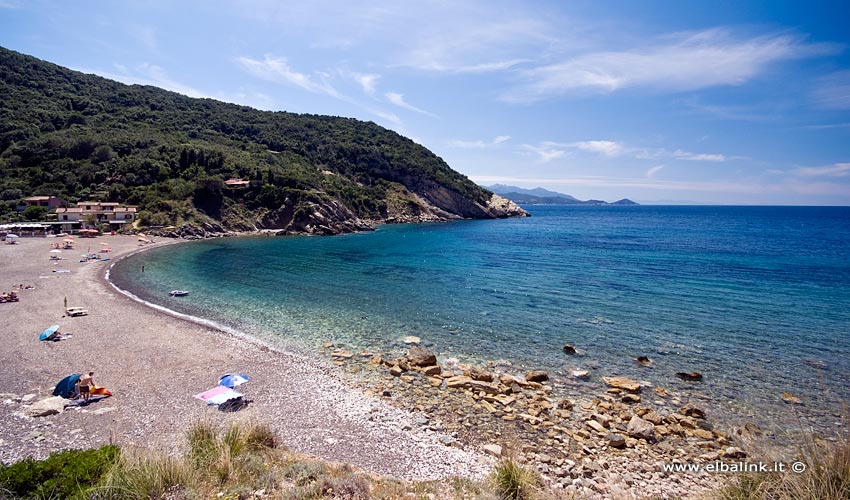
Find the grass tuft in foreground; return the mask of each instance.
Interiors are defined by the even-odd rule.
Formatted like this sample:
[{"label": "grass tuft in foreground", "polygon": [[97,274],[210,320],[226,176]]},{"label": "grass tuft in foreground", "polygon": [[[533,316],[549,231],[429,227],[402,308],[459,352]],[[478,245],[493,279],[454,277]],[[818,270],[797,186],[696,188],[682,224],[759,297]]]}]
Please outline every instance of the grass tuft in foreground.
[{"label": "grass tuft in foreground", "polygon": [[764,473],[743,475],[712,495],[717,500],[850,500],[850,434],[836,443],[830,443],[814,440],[802,450],[798,463],[805,466],[804,472]]},{"label": "grass tuft in foreground", "polygon": [[541,481],[538,475],[531,470],[521,466],[515,462],[510,458],[504,458],[498,463],[493,474],[493,481],[496,492],[500,499],[509,500],[528,500],[533,498],[534,492],[541,486]]}]

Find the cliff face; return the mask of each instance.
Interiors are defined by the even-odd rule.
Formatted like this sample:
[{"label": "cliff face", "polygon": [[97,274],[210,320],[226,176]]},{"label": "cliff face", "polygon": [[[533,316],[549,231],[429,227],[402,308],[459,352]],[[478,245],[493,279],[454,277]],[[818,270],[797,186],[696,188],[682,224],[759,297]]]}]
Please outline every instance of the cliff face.
[{"label": "cliff face", "polygon": [[[375,222],[406,222],[526,216],[527,212],[471,182],[427,149],[374,123],[345,118],[262,111],[206,99],[194,99],[152,87],[126,85],[71,70],[0,48],[0,194],[0,216],[21,198],[32,195],[57,195],[71,202],[90,199],[138,205],[143,226],[177,226],[185,235],[222,230],[275,229],[285,233],[333,234],[367,229]],[[231,177],[249,181],[235,186],[223,182]]]}]

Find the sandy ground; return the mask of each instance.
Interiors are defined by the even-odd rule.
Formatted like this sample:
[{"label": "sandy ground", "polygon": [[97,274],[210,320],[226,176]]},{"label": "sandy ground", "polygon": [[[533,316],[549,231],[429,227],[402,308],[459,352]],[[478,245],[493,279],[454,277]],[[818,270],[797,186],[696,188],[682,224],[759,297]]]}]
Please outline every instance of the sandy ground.
[{"label": "sandy ground", "polygon": [[[115,291],[103,276],[115,259],[141,249],[135,237],[106,235],[93,239],[78,239],[76,249],[62,252],[63,261],[51,262],[49,250],[56,238],[19,238],[16,246],[0,242],[0,292],[26,284],[36,288],[20,292],[20,302],[0,304],[2,343],[0,350],[0,433],[0,461],[7,463],[26,457],[42,458],[52,451],[70,448],[85,448],[108,444],[153,446],[172,451],[182,446],[184,432],[192,422],[203,420],[217,422],[249,418],[272,426],[287,447],[332,461],[352,463],[371,472],[409,479],[435,479],[453,475],[482,475],[492,464],[481,454],[441,445],[439,435],[416,424],[417,415],[392,408],[347,387],[319,362],[277,352],[206,327],[155,311]],[[93,370],[95,383],[107,387],[115,396],[80,408],[71,408],[60,414],[37,418],[24,417],[19,397],[35,393],[34,401],[50,396],[55,384],[65,375]],[[247,409],[234,413],[221,412],[191,396],[216,386],[219,375],[230,372],[248,373],[252,380],[240,388],[253,401]],[[72,338],[58,342],[38,342],[38,334],[45,328],[58,322],[60,331],[74,333]],[[79,262],[80,253],[102,248],[101,241],[112,245],[111,261]],[[91,314],[73,318],[63,317],[65,296],[69,306],[85,306]]]}]

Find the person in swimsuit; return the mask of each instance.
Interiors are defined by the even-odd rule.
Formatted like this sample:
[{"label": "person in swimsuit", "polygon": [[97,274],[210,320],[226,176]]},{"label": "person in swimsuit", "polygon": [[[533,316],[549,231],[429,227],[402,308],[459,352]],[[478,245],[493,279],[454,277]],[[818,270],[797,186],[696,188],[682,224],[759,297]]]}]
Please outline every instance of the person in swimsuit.
[{"label": "person in swimsuit", "polygon": [[79,390],[84,402],[89,402],[91,388],[94,384],[93,379],[94,372],[92,371],[86,375],[82,375],[79,380]]}]

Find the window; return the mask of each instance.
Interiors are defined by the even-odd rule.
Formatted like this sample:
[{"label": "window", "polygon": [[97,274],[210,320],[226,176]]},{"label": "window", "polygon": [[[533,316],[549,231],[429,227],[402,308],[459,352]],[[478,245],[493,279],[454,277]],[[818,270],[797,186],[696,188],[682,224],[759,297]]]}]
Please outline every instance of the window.
[{"label": "window", "polygon": [[67,215],[63,215],[63,220],[66,221],[68,220],[68,216]]}]

